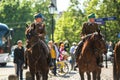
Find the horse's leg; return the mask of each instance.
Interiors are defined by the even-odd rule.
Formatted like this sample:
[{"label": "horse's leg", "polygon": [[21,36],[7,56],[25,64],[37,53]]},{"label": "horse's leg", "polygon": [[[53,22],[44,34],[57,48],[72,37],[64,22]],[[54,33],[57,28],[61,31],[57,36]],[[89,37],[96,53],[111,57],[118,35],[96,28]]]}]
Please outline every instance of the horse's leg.
[{"label": "horse's leg", "polygon": [[94,71],[93,73],[92,71],[93,79],[94,80],[96,80],[96,71]]},{"label": "horse's leg", "polygon": [[114,80],[120,80],[120,72],[118,68],[118,71],[116,73],[116,79]]},{"label": "horse's leg", "polygon": [[88,79],[86,80],[91,80],[91,77],[90,72],[87,72],[87,77]]},{"label": "horse's leg", "polygon": [[38,72],[37,71],[36,76],[37,80],[40,80],[40,73]]},{"label": "horse's leg", "polygon": [[100,77],[101,73],[101,68],[98,68],[96,72],[96,78],[97,80],[101,80],[101,75]]},{"label": "horse's leg", "polygon": [[46,73],[42,74],[42,80],[48,80],[48,75],[49,74]]},{"label": "horse's leg", "polygon": [[82,80],[84,80],[84,72],[79,71],[79,72],[81,79]]},{"label": "horse's leg", "polygon": [[42,78],[42,80],[48,80],[48,76],[49,68],[47,70],[43,70],[41,74]]},{"label": "horse's leg", "polygon": [[102,74],[98,72],[96,75],[96,79],[99,80],[101,80],[100,74]]},{"label": "horse's leg", "polygon": [[120,71],[119,69],[118,76],[118,80],[120,80]]},{"label": "horse's leg", "polygon": [[32,80],[35,80],[35,75],[36,74],[32,73],[31,72]]}]

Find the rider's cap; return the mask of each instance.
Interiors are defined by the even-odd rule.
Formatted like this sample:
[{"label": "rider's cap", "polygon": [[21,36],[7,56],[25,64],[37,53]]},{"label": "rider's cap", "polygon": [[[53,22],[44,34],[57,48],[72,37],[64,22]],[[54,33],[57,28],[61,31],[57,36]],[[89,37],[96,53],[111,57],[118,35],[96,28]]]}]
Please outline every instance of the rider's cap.
[{"label": "rider's cap", "polygon": [[34,18],[36,19],[37,18],[43,18],[42,14],[40,13],[36,14],[35,14]]},{"label": "rider's cap", "polygon": [[93,13],[89,15],[88,14],[88,19],[93,18],[95,18],[95,14]]},{"label": "rider's cap", "polygon": [[17,43],[22,43],[22,40],[18,40]]}]

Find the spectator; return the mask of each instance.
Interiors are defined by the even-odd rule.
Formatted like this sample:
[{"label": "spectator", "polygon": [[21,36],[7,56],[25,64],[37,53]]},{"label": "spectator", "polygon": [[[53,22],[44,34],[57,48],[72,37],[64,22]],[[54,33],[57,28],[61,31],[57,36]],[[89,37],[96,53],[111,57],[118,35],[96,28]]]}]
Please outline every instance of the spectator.
[{"label": "spectator", "polygon": [[55,49],[57,56],[56,60],[57,58],[58,60],[60,53],[59,52],[59,48],[57,43],[53,43],[55,44],[54,47],[55,45]]},{"label": "spectator", "polygon": [[64,48],[64,44],[62,42],[59,49],[60,55],[59,56],[59,60],[62,61],[64,56],[63,55],[64,51],[65,52]]},{"label": "spectator", "polygon": [[70,53],[72,60],[71,62],[72,70],[74,70],[72,69],[76,70],[75,63],[76,61],[74,52],[76,48],[77,47],[75,42],[73,42],[71,47],[70,49]]},{"label": "spectator", "polygon": [[56,76],[56,61],[57,55],[55,50],[55,46],[53,42],[51,40],[50,42],[49,40],[48,45],[50,49],[50,52],[52,60],[53,66],[54,66],[53,71],[54,76]]},{"label": "spectator", "polygon": [[14,62],[16,66],[16,74],[19,79],[20,77],[20,80],[23,80],[23,71],[24,57],[24,49],[22,45],[22,41],[20,40],[19,41],[18,39],[17,46],[14,51]]},{"label": "spectator", "polygon": [[67,40],[64,42],[64,50],[68,52],[69,50],[69,44]]},{"label": "spectator", "polygon": [[113,52],[113,46],[111,40],[108,45],[108,50],[111,52]]}]

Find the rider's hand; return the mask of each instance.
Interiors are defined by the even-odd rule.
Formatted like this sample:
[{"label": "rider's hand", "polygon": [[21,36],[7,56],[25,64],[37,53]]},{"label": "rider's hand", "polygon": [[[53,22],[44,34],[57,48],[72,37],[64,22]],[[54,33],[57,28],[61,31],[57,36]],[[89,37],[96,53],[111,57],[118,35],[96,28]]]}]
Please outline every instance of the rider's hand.
[{"label": "rider's hand", "polygon": [[39,34],[37,35],[41,37],[42,35],[43,34]]},{"label": "rider's hand", "polygon": [[81,39],[84,39],[84,36],[82,36]]}]

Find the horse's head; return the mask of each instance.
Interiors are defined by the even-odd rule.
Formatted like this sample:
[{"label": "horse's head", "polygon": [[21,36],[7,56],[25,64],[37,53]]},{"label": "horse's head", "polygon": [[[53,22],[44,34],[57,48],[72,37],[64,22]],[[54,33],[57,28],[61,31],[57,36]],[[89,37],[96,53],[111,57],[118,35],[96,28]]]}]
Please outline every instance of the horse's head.
[{"label": "horse's head", "polygon": [[107,53],[107,50],[106,43],[103,36],[102,37],[102,33],[101,35],[98,31],[98,33],[94,33],[91,37],[91,40],[93,40],[94,47],[98,52],[103,53]]},{"label": "horse's head", "polygon": [[30,27],[32,26],[26,25],[26,29],[25,34],[28,41],[29,42],[34,42],[38,39],[37,34],[34,29],[35,28]]}]

